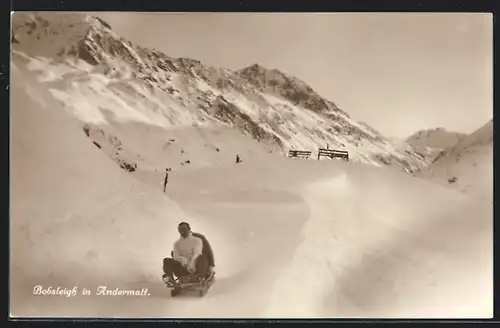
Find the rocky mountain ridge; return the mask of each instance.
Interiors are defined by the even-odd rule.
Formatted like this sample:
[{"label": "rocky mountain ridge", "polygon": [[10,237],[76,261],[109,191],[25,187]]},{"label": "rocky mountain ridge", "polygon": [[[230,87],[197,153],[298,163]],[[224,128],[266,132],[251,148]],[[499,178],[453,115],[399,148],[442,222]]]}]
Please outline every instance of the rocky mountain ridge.
[{"label": "rocky mountain ridge", "polygon": [[134,44],[113,32],[110,25],[97,17],[80,14],[50,13],[15,13],[13,17],[13,60],[24,64],[29,70],[38,74],[40,80],[46,83],[54,97],[65,103],[66,107],[85,123],[98,126],[131,121],[167,129],[198,126],[212,127],[222,125],[235,129],[257,141],[270,152],[286,154],[289,149],[308,149],[313,151],[327,145],[332,148],[350,151],[350,160],[381,166],[393,166],[411,173],[428,164],[429,160],[420,154],[410,145],[403,142],[395,143],[365,123],[356,122],[333,102],[322,97],[303,81],[275,69],[269,69],[257,64],[236,71],[208,66],[197,60],[185,58],[174,58],[154,49],[148,49]]}]

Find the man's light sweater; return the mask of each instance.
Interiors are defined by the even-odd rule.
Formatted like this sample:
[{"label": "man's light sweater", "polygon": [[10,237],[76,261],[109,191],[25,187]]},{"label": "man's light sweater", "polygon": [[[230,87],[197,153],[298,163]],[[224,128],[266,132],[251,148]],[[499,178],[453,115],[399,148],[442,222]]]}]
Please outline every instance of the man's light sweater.
[{"label": "man's light sweater", "polygon": [[203,246],[202,240],[200,238],[194,237],[191,232],[186,238],[180,237],[174,244],[173,259],[180,262],[185,267],[189,267],[194,269],[195,263],[197,257],[202,254]]}]

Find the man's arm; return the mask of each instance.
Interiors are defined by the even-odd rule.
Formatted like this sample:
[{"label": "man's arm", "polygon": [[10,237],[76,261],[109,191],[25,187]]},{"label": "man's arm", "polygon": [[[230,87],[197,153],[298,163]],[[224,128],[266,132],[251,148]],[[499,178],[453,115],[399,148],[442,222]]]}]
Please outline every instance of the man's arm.
[{"label": "man's arm", "polygon": [[210,244],[207,239],[206,243],[207,253],[208,260],[210,265],[215,266],[215,261],[213,251]]},{"label": "man's arm", "polygon": [[184,266],[185,266],[188,264],[189,260],[188,258],[184,257],[181,256],[179,250],[177,241],[175,244],[174,242],[173,255],[173,259],[179,262]]},{"label": "man's arm", "polygon": [[201,239],[196,237],[194,239],[194,246],[193,244],[194,249],[192,258],[189,260],[188,269],[190,269],[193,271],[195,270],[196,264],[196,260],[202,253],[203,247],[203,243]]}]

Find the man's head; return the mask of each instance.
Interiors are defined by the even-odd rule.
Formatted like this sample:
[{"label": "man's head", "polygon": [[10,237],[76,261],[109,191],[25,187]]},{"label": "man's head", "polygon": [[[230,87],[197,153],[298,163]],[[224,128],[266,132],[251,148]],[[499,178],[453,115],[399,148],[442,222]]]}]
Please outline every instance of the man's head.
[{"label": "man's head", "polygon": [[178,231],[183,238],[186,238],[189,234],[191,231],[191,229],[188,223],[186,222],[180,222],[178,226]]}]

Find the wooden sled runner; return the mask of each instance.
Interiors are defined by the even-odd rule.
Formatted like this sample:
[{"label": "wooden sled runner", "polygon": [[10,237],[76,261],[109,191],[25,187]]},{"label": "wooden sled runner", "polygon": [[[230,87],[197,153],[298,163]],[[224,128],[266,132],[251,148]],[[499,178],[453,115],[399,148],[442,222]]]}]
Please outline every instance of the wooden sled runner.
[{"label": "wooden sled runner", "polygon": [[196,291],[200,297],[203,297],[207,292],[209,290],[215,279],[215,273],[213,272],[206,277],[202,278],[191,277],[191,276],[177,278],[170,282],[165,283],[166,287],[171,289],[171,296],[174,297],[180,294],[186,290],[192,291]]}]

